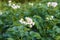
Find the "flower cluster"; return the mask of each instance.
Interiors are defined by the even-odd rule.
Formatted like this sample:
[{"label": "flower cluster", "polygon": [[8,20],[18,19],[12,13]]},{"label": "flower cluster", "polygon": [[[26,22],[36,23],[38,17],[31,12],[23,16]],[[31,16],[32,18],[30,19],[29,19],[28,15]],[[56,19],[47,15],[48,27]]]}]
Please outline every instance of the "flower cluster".
[{"label": "flower cluster", "polygon": [[26,20],[25,22],[23,18],[22,18],[18,21],[22,24],[29,25],[30,29],[31,28],[34,26],[35,22],[33,22],[33,20],[31,18],[27,17],[25,17],[25,21]]},{"label": "flower cluster", "polygon": [[13,4],[12,5],[11,0],[7,1],[9,2],[9,6],[10,6],[14,9],[20,8],[20,6],[15,4]]},{"label": "flower cluster", "polygon": [[56,2],[48,2],[47,4],[48,8],[50,6],[55,7],[59,4]]},{"label": "flower cluster", "polygon": [[11,7],[14,9],[20,8],[20,6],[18,5],[13,4]]},{"label": "flower cluster", "polygon": [[[10,6],[14,9],[20,8],[20,6],[15,4],[12,4],[12,1],[10,0],[8,1],[9,5]],[[51,6],[55,8],[58,4],[57,2],[48,2],[47,5],[49,8]],[[28,4],[31,6],[34,6],[34,3],[29,2]],[[37,4],[41,6],[42,4],[41,3]]]},{"label": "flower cluster", "polygon": [[54,16],[50,16],[45,18],[48,20],[53,20]]}]

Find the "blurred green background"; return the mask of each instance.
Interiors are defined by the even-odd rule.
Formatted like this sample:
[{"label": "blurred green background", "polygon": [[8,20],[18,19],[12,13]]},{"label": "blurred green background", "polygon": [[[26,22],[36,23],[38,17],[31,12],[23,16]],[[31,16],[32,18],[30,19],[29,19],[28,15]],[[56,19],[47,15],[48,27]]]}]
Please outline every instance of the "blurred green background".
[{"label": "blurred green background", "polygon": [[[60,0],[0,0],[0,40],[60,40]],[[35,24],[34,25],[32,24],[30,25],[33,25],[31,28],[29,23],[29,25],[21,24],[19,20],[22,18],[22,20],[23,18],[25,22],[27,20],[24,18],[28,17],[32,19],[32,20]],[[54,2],[58,4],[57,5],[56,7],[53,7],[55,4],[51,6],[51,5],[50,3],[48,8],[47,4],[50,2]],[[28,20],[29,22],[29,19]]]}]

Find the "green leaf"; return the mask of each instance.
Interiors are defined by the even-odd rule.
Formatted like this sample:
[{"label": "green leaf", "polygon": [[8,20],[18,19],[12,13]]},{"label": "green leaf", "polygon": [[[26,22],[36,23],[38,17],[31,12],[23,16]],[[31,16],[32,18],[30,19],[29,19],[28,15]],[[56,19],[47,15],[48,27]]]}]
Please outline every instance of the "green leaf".
[{"label": "green leaf", "polygon": [[32,38],[36,37],[38,39],[42,38],[41,37],[39,33],[31,31],[30,33],[31,37],[34,37]]},{"label": "green leaf", "polygon": [[0,24],[4,24],[3,23],[0,19]]},{"label": "green leaf", "polygon": [[12,38],[7,38],[7,40],[15,40]]}]

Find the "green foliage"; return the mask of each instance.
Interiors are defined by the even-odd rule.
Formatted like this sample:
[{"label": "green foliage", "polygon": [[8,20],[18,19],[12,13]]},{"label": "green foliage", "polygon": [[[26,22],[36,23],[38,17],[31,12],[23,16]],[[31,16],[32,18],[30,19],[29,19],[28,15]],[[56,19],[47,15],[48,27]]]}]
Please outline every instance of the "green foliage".
[{"label": "green foliage", "polygon": [[[28,4],[28,3],[25,3],[25,4],[19,4],[17,3],[17,4],[21,6],[20,8],[14,9],[12,7],[8,6],[8,4],[5,3],[5,4],[3,2],[0,4],[1,6],[0,6],[1,9],[0,9],[0,13],[1,15],[0,15],[0,40],[60,40],[60,5],[59,5],[60,3],[57,0],[58,4],[57,7],[54,8],[54,7],[48,7],[47,4],[48,1],[45,2],[45,1],[43,1],[41,2],[41,5],[39,5],[39,3],[36,2],[33,2],[35,4],[33,6]],[[29,25],[25,25],[20,23],[19,20],[22,18],[25,20],[25,17],[29,17],[32,18],[33,21],[35,22],[35,25],[31,28],[29,27]],[[53,16],[53,18],[50,17]],[[1,14],[1,12],[3,13]],[[3,4],[1,5],[1,4]],[[3,6],[2,6],[3,5]],[[47,19],[48,18],[48,19]]]}]

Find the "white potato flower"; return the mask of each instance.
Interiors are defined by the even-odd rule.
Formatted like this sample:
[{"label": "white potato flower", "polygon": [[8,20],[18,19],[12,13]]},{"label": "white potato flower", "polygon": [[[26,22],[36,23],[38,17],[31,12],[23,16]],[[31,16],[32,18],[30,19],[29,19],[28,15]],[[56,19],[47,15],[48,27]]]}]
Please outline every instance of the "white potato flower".
[{"label": "white potato flower", "polygon": [[33,22],[33,20],[31,18],[27,17],[25,17],[26,21],[28,24],[32,24]]},{"label": "white potato flower", "polygon": [[33,20],[29,17],[25,17],[25,21],[26,20],[25,22],[23,18],[22,18],[18,21],[22,24],[29,25],[30,29],[31,28],[35,25],[35,21],[34,23]]},{"label": "white potato flower", "polygon": [[56,7],[58,5],[57,2],[52,2],[52,4],[50,4],[54,7]]},{"label": "white potato flower", "polygon": [[10,3],[13,1],[9,0],[8,3],[8,5],[14,9],[20,8],[20,6],[15,4]]},{"label": "white potato flower", "polygon": [[33,27],[35,23],[36,22],[32,22],[34,21],[30,18],[29,17],[25,17],[27,24],[29,24],[31,28],[32,27]]},{"label": "white potato flower", "polygon": [[17,9],[17,7],[14,3],[11,7],[14,9]]},{"label": "white potato flower", "polygon": [[29,5],[33,6],[34,4],[33,3],[29,3]]},{"label": "white potato flower", "polygon": [[59,4],[56,2],[48,2],[47,4],[48,8],[50,6],[55,7]]},{"label": "white potato flower", "polygon": [[14,9],[21,8],[19,7],[21,6],[17,5],[14,4],[10,6]]},{"label": "white potato flower", "polygon": [[50,16],[45,18],[48,20],[53,20],[54,16]]}]

